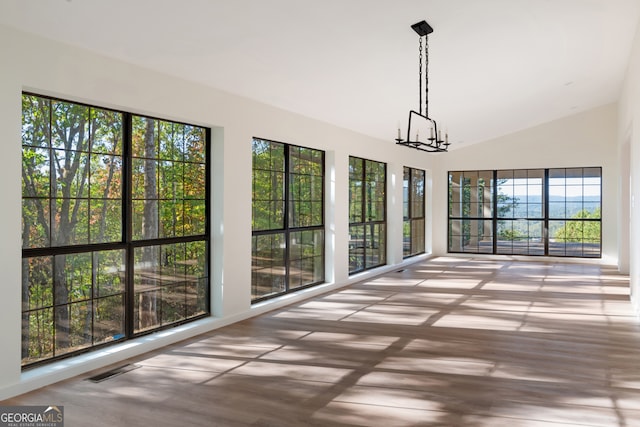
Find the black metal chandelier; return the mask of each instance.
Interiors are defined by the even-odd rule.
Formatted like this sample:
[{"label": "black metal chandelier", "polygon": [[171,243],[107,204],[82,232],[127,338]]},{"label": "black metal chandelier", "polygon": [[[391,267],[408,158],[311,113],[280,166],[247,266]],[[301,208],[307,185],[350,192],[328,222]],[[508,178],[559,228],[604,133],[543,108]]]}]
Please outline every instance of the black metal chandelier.
[{"label": "black metal chandelier", "polygon": [[[407,133],[406,139],[402,139],[400,126],[395,143],[427,152],[447,152],[450,144],[448,140],[448,135],[446,132],[443,140],[441,129],[438,128],[437,122],[429,117],[428,106],[428,35],[433,32],[433,28],[424,20],[410,26],[419,36],[419,111],[411,110],[409,114]],[[424,115],[423,112],[423,100],[422,96],[423,74],[424,69],[424,85],[425,89],[424,96]],[[411,141],[411,137],[414,133],[415,130],[415,139]],[[419,122],[417,125],[415,121],[412,124],[412,118]],[[422,136],[418,131],[423,130]]]}]

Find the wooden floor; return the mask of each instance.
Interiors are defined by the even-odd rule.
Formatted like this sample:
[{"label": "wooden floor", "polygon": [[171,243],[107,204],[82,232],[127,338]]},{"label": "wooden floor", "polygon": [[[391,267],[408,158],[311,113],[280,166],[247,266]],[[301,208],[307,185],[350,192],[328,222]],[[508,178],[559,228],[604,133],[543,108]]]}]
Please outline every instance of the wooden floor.
[{"label": "wooden floor", "polygon": [[64,405],[66,426],[505,426],[640,426],[640,327],[628,300],[628,278],[604,267],[592,265],[439,258],[237,324],[130,361],[141,367],[100,383],[86,381],[87,375],[39,390],[1,404]]}]

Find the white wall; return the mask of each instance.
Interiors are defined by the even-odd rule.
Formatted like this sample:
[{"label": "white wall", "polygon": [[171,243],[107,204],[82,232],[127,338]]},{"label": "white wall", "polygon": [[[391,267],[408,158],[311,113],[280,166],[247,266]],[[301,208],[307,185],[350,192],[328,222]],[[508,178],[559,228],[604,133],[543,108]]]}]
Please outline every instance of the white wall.
[{"label": "white wall", "polygon": [[[392,265],[350,278],[348,272],[348,156],[353,155],[388,163],[389,176],[396,181],[389,186],[389,229],[395,233],[401,232],[402,167],[407,166],[429,170],[435,157],[394,145],[396,117],[390,118],[389,141],[378,140],[206,87],[154,72],[0,26],[0,144],[5,161],[0,173],[3,208],[0,213],[0,269],[2,273],[0,307],[0,399],[4,398],[156,348],[339,286],[397,267]],[[20,139],[21,117],[21,94],[23,90],[151,116],[203,125],[213,129],[212,242],[212,301],[213,317],[122,344],[23,372],[20,367],[21,307],[20,277],[21,271],[21,156]],[[254,136],[326,150],[328,176],[327,201],[335,201],[327,207],[327,285],[253,306],[250,302],[251,236],[251,140]],[[388,259],[395,263],[402,263],[402,237],[389,234]]]},{"label": "white wall", "polygon": [[622,173],[619,178],[621,203],[624,209],[620,216],[620,233],[623,239],[629,246],[626,262],[629,268],[632,299],[636,311],[640,316],[640,27],[639,25],[630,56],[629,63],[619,105],[619,115],[618,128],[621,169]]},{"label": "white wall", "polygon": [[[433,187],[434,206],[447,202],[447,172],[452,170],[513,169],[565,167],[592,167],[601,166],[603,174],[603,218],[602,222],[603,250],[602,263],[617,264],[618,257],[617,234],[618,206],[618,157],[616,148],[617,134],[617,113],[616,106],[612,104],[570,116],[495,139],[452,151],[434,168]],[[433,254],[446,254],[447,213],[445,209],[436,209],[433,213]]]}]

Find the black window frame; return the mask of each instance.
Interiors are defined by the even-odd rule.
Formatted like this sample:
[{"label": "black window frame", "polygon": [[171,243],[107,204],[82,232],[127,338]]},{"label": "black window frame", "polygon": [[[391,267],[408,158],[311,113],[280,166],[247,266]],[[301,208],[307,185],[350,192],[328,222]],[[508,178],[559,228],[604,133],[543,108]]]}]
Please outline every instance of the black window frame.
[{"label": "black window frame", "polygon": [[[602,166],[593,167],[568,167],[519,169],[455,171],[448,171],[448,235],[448,253],[460,253],[562,257],[589,259],[602,259],[602,204],[603,183]],[[452,189],[453,184],[452,175],[456,174],[464,180],[465,174],[472,176],[476,174],[481,175],[491,174],[491,216],[465,215],[461,204],[456,210],[452,197],[455,193]],[[525,204],[526,215],[510,212],[500,215],[501,208],[509,204],[508,200],[504,203],[499,200],[500,179],[510,173],[516,179],[528,180],[530,176],[543,180],[541,187],[541,201],[531,204],[528,199]],[[517,250],[513,244],[510,250],[501,243],[499,235],[500,224],[508,221],[525,223],[530,232],[521,238],[522,244]],[[464,242],[465,237],[474,222],[489,226],[491,242],[485,240],[484,244],[468,245]],[[571,176],[574,181],[572,185],[567,182],[556,185],[566,197],[561,200],[552,200],[552,180],[555,175],[562,176]],[[559,238],[566,241],[556,242],[559,225],[554,223],[562,223],[565,227],[573,226],[574,233],[579,233],[581,237],[565,235]],[[573,201],[567,201],[567,187],[579,188],[580,196],[573,196]],[[598,187],[598,193],[595,201],[585,198],[586,187],[592,190]],[[554,215],[554,205],[564,206],[564,215]],[[580,205],[582,209],[572,208],[573,215],[568,215],[567,204]],[[456,244],[463,250],[453,250],[455,239],[463,240],[461,244]],[[594,226],[597,230],[595,239],[588,239],[584,234],[593,234]],[[586,225],[592,229],[589,233],[584,232]],[[528,243],[532,239],[540,239],[540,242]],[[463,215],[453,215],[452,211],[461,212]],[[595,179],[596,182],[587,183],[587,179]],[[586,206],[593,210],[592,217]],[[525,184],[520,183],[523,187],[529,185],[527,180]],[[515,200],[513,206],[519,205]],[[532,225],[535,231],[531,234]],[[522,207],[518,210],[523,213]],[[559,248],[564,245],[564,250]]]},{"label": "black window frame", "polygon": [[[119,114],[121,118],[122,133],[121,200],[120,227],[121,239],[106,242],[71,244],[60,246],[53,245],[22,248],[23,276],[25,272],[25,260],[45,257],[89,255],[94,259],[95,255],[111,251],[123,251],[123,286],[122,297],[123,333],[109,341],[89,345],[76,350],[56,354],[54,342],[53,356],[25,362],[24,346],[25,337],[23,328],[23,343],[22,370],[28,369],[96,350],[146,335],[151,334],[210,316],[211,274],[210,268],[211,216],[210,200],[211,178],[211,128],[203,126],[143,115],[87,103],[24,91],[20,96],[36,97],[47,101],[51,107],[54,102],[107,111]],[[199,129],[204,135],[204,151],[202,163],[204,170],[204,199],[204,214],[203,233],[196,234],[148,239],[135,239],[132,235],[132,195],[133,191],[132,164],[132,122],[134,117],[142,117],[151,120]],[[203,293],[198,298],[198,308],[202,309],[196,314],[174,321],[165,322],[159,326],[137,332],[134,323],[135,293],[135,284],[134,280],[135,266],[134,252],[138,248],[157,246],[188,244],[201,241],[204,247],[201,255],[203,274],[195,280],[203,286]],[[185,285],[185,301],[187,299],[186,288],[190,282],[186,277],[186,266],[184,282],[178,282],[157,286],[163,288]],[[32,309],[25,305],[23,288],[23,322]],[[47,199],[51,202],[56,199],[51,186]],[[51,309],[60,306],[55,300],[54,294]],[[92,297],[86,301],[94,302],[102,297]],[[70,306],[73,302],[68,302],[62,305]],[[55,334],[56,327],[53,323],[52,328]],[[184,160],[177,163],[192,163]],[[49,150],[54,150],[49,142]],[[95,270],[95,260],[91,264]],[[98,285],[92,281],[93,288]],[[49,230],[53,227],[50,221]],[[185,302],[185,313],[188,309]],[[159,304],[163,304],[161,296]],[[23,156],[25,145],[23,141]],[[185,197],[183,202],[189,198]]]},{"label": "black window frame", "polygon": [[[426,237],[425,233],[426,221],[426,171],[422,169],[413,168],[405,166],[403,168],[403,259],[405,259],[426,253]],[[415,208],[416,204],[415,199],[416,197],[414,179],[422,180],[422,191],[420,209],[422,215],[415,215]],[[408,228],[408,235],[405,235],[405,227]],[[416,235],[420,238],[416,241]],[[404,240],[408,238],[408,241]]]},{"label": "black window frame", "polygon": [[[351,275],[382,266],[387,265],[387,247],[388,237],[387,214],[387,163],[367,159],[355,156],[349,156],[349,263],[349,274]],[[368,186],[368,165],[383,167],[384,178],[382,183],[376,183],[376,187],[381,184],[384,194],[382,200],[371,200],[367,193]],[[361,182],[359,194],[352,194],[353,186],[352,160],[362,162],[357,182]],[[383,229],[377,241],[381,246],[377,248],[370,247],[368,235],[377,233],[380,228]],[[373,203],[377,204],[375,210],[383,209],[382,219],[370,219],[372,207],[367,208]],[[354,201],[360,201],[359,209],[353,206]],[[380,261],[371,263],[368,261],[376,258]],[[362,259],[361,266],[358,266],[357,259]],[[354,231],[361,227],[359,234]],[[358,220],[351,220],[357,215]],[[351,267],[356,264],[356,268]]]},{"label": "black window frame", "polygon": [[[256,193],[255,189],[256,169],[255,161],[252,160],[253,193],[252,200],[252,216],[254,224],[252,226],[252,261],[251,304],[257,303],[325,283],[326,255],[325,205],[326,173],[326,154],[324,150],[292,144],[261,137],[252,137],[252,147],[257,142],[280,145],[283,150],[283,169],[258,170],[265,172],[282,172],[282,199],[269,200],[272,206],[282,202],[282,213],[274,215],[280,217],[280,227],[275,227],[259,229],[255,228]],[[308,175],[291,172],[293,150],[310,150],[321,156],[320,170],[321,187],[320,191],[321,199],[320,217],[319,222],[311,225],[293,225],[300,222],[299,218],[293,218],[292,204],[300,199],[294,199],[292,192],[292,179]],[[297,259],[292,252],[292,237],[310,233],[320,233],[320,250],[316,252],[318,248],[314,246],[314,252],[309,258],[299,253]],[[298,262],[300,267],[305,263],[317,261],[321,259],[321,267],[314,267],[314,273],[319,272],[319,277],[315,280],[305,282],[302,278],[302,272],[299,276],[300,281],[297,286],[292,286],[294,277],[294,263]],[[280,286],[280,290],[264,293],[259,293],[261,270],[274,272],[280,271],[283,277]],[[271,240],[271,256],[264,260],[259,255],[260,238],[267,238]],[[284,247],[281,256],[274,255],[276,243]],[[276,223],[271,221],[271,211],[269,224]],[[272,279],[272,291],[274,288]],[[299,268],[298,271],[305,271]]]}]

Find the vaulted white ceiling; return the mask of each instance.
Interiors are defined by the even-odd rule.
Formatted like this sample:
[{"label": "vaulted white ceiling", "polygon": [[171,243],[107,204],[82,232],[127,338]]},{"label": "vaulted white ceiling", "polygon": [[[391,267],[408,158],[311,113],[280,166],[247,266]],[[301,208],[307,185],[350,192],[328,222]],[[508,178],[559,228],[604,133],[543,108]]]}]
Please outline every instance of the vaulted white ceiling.
[{"label": "vaulted white ceiling", "polygon": [[617,100],[640,15],[640,0],[204,0],[1,0],[0,23],[263,102],[382,139],[393,140],[399,122],[404,128],[409,109],[418,109],[418,36],[409,26],[424,19],[435,29],[429,37],[429,114],[447,128],[454,147],[479,142]]}]

